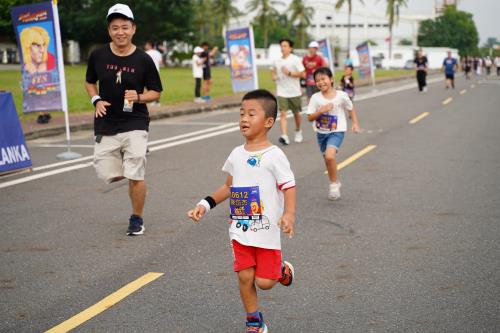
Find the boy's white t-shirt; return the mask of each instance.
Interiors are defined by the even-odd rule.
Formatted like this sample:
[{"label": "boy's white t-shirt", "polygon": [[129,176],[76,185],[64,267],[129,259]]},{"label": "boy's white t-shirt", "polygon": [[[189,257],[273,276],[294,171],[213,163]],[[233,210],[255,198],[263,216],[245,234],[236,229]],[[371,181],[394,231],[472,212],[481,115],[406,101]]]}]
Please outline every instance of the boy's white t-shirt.
[{"label": "boy's white t-shirt", "polygon": [[193,77],[196,78],[202,78],[203,76],[203,63],[201,63],[201,59],[198,55],[194,54],[192,58],[192,67]]},{"label": "boy's white t-shirt", "polygon": [[336,90],[336,94],[334,98],[330,99],[325,98],[321,92],[313,94],[308,105],[307,114],[312,114],[317,112],[318,108],[329,103],[333,103],[333,109],[328,112],[328,114],[322,114],[318,119],[314,121],[314,127],[318,133],[326,134],[333,132],[343,132],[347,131],[347,122],[345,114],[345,111],[351,111],[353,108],[353,104],[347,93],[342,91]]},{"label": "boy's white t-shirt", "polygon": [[244,149],[244,144],[233,149],[222,169],[231,175],[233,179],[229,200],[230,208],[230,224],[229,231],[230,239],[238,241],[242,245],[281,250],[279,220],[284,212],[284,196],[282,191],[295,186],[295,179],[288,160],[282,150],[274,145],[263,150],[251,152]]},{"label": "boy's white t-shirt", "polygon": [[288,98],[295,97],[303,95],[302,94],[300,83],[300,79],[295,77],[291,77],[287,75],[282,72],[282,68],[285,67],[289,71],[296,72],[300,72],[305,71],[302,61],[299,57],[294,54],[290,54],[287,58],[282,58],[275,60],[274,64],[274,68],[276,72],[277,78],[276,82],[277,86],[277,96],[282,97]]}]

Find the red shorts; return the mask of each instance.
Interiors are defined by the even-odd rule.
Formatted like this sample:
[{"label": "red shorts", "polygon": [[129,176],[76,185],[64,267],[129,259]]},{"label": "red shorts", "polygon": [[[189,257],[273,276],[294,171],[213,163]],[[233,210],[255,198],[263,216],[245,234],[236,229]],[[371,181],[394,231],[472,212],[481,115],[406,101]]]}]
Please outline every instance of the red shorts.
[{"label": "red shorts", "polygon": [[269,249],[243,245],[235,240],[232,240],[232,244],[234,260],[234,271],[237,272],[251,267],[255,267],[255,276],[262,278],[276,280],[280,279],[282,276],[282,261],[281,250]]}]

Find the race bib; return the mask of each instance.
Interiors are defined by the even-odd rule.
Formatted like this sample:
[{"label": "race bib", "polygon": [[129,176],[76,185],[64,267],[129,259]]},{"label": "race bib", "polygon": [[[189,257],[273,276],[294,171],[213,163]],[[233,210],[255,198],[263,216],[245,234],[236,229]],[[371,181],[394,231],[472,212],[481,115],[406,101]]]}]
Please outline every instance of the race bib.
[{"label": "race bib", "polygon": [[257,186],[252,186],[250,187],[231,187],[230,202],[230,211],[231,219],[235,220],[246,219],[260,219],[262,215],[262,209],[261,205],[259,187]]},{"label": "race bib", "polygon": [[328,114],[322,114],[316,121],[316,125],[317,129],[328,131],[336,130],[337,128],[337,116]]},{"label": "race bib", "polygon": [[252,186],[250,187],[231,187],[230,200],[230,218],[236,223],[236,228],[241,228],[245,232],[249,229],[256,232],[261,229],[268,230],[270,225],[268,220],[262,215],[263,209],[260,199],[259,186]]}]

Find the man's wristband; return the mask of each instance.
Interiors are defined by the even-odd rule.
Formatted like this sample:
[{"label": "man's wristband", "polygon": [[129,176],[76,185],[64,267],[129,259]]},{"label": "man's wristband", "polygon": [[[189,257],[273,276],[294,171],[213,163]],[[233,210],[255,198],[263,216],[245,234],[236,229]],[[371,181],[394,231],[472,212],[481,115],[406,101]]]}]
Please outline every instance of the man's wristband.
[{"label": "man's wristband", "polygon": [[96,95],[92,97],[91,102],[94,106],[95,107],[98,101],[102,100],[102,98],[98,95]]},{"label": "man's wristband", "polygon": [[207,213],[209,211],[216,206],[216,202],[215,201],[211,196],[207,196],[207,197],[201,200],[200,201],[197,205],[199,205],[203,206],[206,210]]}]

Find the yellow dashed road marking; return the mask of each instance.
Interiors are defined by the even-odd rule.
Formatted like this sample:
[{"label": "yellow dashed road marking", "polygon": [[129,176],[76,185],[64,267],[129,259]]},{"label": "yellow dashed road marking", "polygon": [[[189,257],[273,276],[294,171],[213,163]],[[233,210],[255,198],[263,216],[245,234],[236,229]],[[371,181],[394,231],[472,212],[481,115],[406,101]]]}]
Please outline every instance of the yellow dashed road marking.
[{"label": "yellow dashed road marking", "polygon": [[108,309],[129,295],[163,275],[163,273],[150,272],[146,274],[128,284],[118,290],[87,309],[74,316],[62,323],[46,331],[45,333],[58,333],[67,332],[71,330],[94,317],[104,311]]}]

